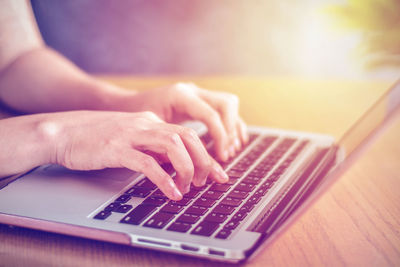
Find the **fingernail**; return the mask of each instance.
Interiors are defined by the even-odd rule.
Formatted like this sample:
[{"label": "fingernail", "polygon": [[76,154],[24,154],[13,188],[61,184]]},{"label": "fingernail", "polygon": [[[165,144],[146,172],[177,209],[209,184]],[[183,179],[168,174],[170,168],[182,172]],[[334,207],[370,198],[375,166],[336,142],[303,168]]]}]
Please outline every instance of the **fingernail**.
[{"label": "fingernail", "polygon": [[229,151],[227,150],[226,149],[223,153],[223,161],[227,161],[229,158]]},{"label": "fingernail", "polygon": [[240,142],[238,138],[235,138],[234,141],[234,145],[237,151],[240,150],[241,146]]},{"label": "fingernail", "polygon": [[243,138],[244,140],[245,145],[249,140],[249,136],[246,132]]},{"label": "fingernail", "polygon": [[233,157],[235,154],[235,148],[233,145],[231,147],[230,145],[229,152],[230,157]]},{"label": "fingernail", "polygon": [[172,186],[173,191],[173,195],[174,199],[175,199],[179,200],[183,198],[183,195],[182,194],[177,187],[172,181],[170,184],[171,188]]},{"label": "fingernail", "polygon": [[184,189],[184,194],[188,193],[190,190],[190,184],[189,184],[185,186]]},{"label": "fingernail", "polygon": [[220,181],[223,182],[227,182],[229,179],[229,177],[226,173],[220,166],[216,166],[215,169],[218,174],[220,177]]}]

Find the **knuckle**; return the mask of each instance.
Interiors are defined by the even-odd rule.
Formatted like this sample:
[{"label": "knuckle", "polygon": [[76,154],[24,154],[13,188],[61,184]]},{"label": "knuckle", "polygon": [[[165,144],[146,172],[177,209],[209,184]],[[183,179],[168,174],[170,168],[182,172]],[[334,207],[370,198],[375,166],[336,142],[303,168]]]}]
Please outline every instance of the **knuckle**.
[{"label": "knuckle", "polygon": [[207,157],[203,159],[198,165],[199,168],[203,170],[209,170],[211,169],[213,164],[212,163],[211,159],[208,157]]},{"label": "knuckle", "polygon": [[223,103],[225,108],[234,108],[238,107],[239,102],[239,98],[236,95],[232,94],[226,94],[224,98],[225,99]]},{"label": "knuckle", "polygon": [[172,87],[174,90],[178,91],[182,91],[186,90],[186,86],[187,87],[185,83],[181,82],[177,82],[179,83],[175,83]]},{"label": "knuckle", "polygon": [[227,98],[229,102],[233,103],[234,104],[238,104],[239,102],[239,97],[236,95],[232,94],[228,94]]},{"label": "knuckle", "polygon": [[175,83],[171,88],[179,93],[188,93],[194,90],[195,86],[193,84],[184,82],[177,82],[179,83]]},{"label": "knuckle", "polygon": [[154,164],[155,165],[157,164],[155,160],[155,159],[150,156],[143,156],[140,162],[141,164],[141,168],[143,169],[139,170],[142,172],[149,169],[154,168]]},{"label": "knuckle", "polygon": [[214,110],[212,110],[210,111],[208,116],[211,122],[215,124],[220,122],[220,115]]},{"label": "knuckle", "polygon": [[174,146],[174,147],[179,145],[181,144],[181,140],[180,136],[176,133],[169,133],[166,137],[166,142],[167,140],[168,144]]},{"label": "knuckle", "polygon": [[194,175],[194,168],[193,164],[185,164],[182,169],[182,173],[184,178],[186,179],[190,178],[191,179]]},{"label": "knuckle", "polygon": [[194,130],[193,129],[184,127],[182,131],[182,134],[187,138],[194,140],[198,138],[197,132]]},{"label": "knuckle", "polygon": [[147,119],[154,120],[158,119],[158,116],[154,113],[150,111],[143,111],[145,112],[141,112],[142,117],[143,117]]}]

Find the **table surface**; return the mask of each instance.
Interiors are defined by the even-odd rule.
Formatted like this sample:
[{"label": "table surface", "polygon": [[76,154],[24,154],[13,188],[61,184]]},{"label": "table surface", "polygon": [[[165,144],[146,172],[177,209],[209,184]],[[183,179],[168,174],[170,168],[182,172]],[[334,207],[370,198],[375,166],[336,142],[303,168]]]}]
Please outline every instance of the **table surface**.
[{"label": "table surface", "polygon": [[[400,123],[398,119],[337,183],[311,208],[277,240],[252,261],[244,264],[246,266],[327,266],[349,265],[364,266],[400,266],[400,143],[397,139],[400,135]],[[214,90],[222,90],[237,94],[241,100],[241,114],[248,124],[326,133],[339,137],[391,83],[387,81],[348,81],[308,80],[289,78],[276,79],[251,77],[185,77],[184,81],[193,81],[202,87]],[[0,265],[25,266],[39,265],[44,266],[157,266],[163,265],[174,266],[220,266],[224,264],[188,257],[79,238],[8,226],[0,225]],[[101,77],[122,86],[142,90],[172,83],[182,79],[170,77]]]}]

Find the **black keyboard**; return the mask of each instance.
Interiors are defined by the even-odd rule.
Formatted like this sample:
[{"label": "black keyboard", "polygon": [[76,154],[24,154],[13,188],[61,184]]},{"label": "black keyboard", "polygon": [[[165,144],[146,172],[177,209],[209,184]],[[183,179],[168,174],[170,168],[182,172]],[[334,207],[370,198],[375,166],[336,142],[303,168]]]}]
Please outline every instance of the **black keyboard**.
[{"label": "black keyboard", "polygon": [[[225,163],[221,163],[230,178],[224,185],[209,181],[202,187],[196,187],[192,186],[190,192],[184,195],[183,199],[179,201],[170,200],[147,178],[142,179],[117,198],[94,217],[95,219],[104,220],[113,213],[128,213],[119,221],[122,223],[171,231],[203,236],[211,236],[221,239],[227,239],[232,233],[267,193],[307,144],[307,140],[301,141],[291,138],[279,139],[274,136],[262,136],[255,134],[251,134],[248,143],[236,157]],[[132,198],[138,198],[143,199],[142,203],[134,208],[127,203]],[[170,164],[166,164],[162,167],[173,176],[174,170]],[[206,136],[202,138],[206,144],[210,141],[210,137]],[[273,149],[268,154],[263,154],[274,145]]]}]

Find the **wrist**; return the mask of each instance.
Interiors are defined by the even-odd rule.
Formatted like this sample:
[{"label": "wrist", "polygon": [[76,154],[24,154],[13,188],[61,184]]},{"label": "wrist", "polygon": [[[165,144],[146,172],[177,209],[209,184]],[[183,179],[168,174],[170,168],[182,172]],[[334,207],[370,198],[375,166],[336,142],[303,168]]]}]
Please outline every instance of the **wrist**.
[{"label": "wrist", "polygon": [[38,166],[54,162],[52,159],[55,149],[56,139],[47,126],[48,114],[40,114],[36,115],[29,115],[9,118],[0,120],[0,145],[3,153],[0,154],[0,177],[6,176],[18,173],[24,172]]},{"label": "wrist", "polygon": [[127,106],[127,102],[133,102],[130,100],[134,98],[138,93],[132,90],[127,90],[112,84],[99,80],[95,79],[91,79],[92,86],[96,87],[95,88],[96,95],[93,100],[93,109],[98,110],[121,111],[132,111],[131,105]]},{"label": "wrist", "polygon": [[60,113],[46,113],[38,115],[38,119],[34,125],[34,142],[38,147],[35,148],[36,151],[40,151],[38,158],[38,165],[48,164],[50,163],[55,164],[59,163],[58,155],[57,151],[59,150],[58,148],[64,144],[63,137],[64,127],[62,122],[63,120],[59,118],[57,120],[57,116]]}]

